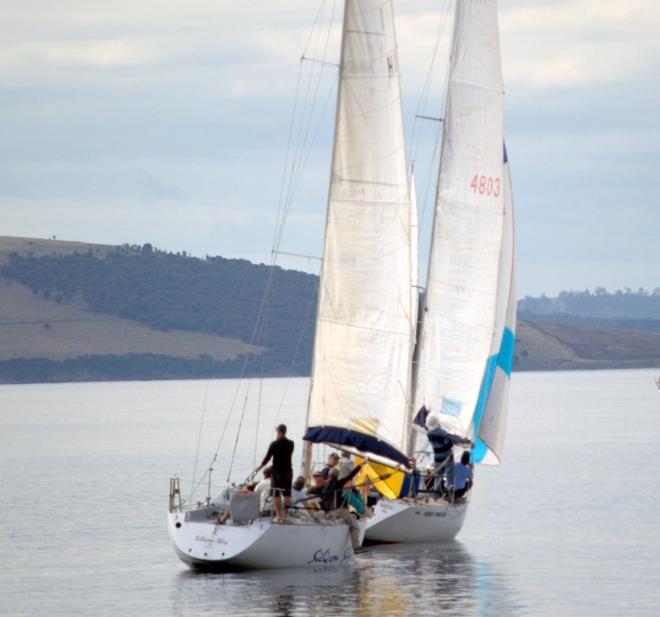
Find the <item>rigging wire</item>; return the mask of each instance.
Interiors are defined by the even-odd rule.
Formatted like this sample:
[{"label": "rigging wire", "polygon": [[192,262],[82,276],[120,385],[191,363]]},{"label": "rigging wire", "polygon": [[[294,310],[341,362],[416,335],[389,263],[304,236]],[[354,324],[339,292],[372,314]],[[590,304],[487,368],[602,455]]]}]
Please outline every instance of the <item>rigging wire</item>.
[{"label": "rigging wire", "polygon": [[284,403],[287,395],[291,379],[291,375],[296,362],[303,338],[305,328],[309,322],[310,316],[316,299],[312,294],[306,310],[305,316],[301,323],[299,332],[289,368],[289,375],[286,380],[285,384],[278,408],[275,422],[276,426],[279,422]]},{"label": "rigging wire", "polygon": [[205,386],[204,395],[199,428],[197,439],[191,486],[191,492],[188,498],[189,503],[192,499],[193,493],[192,487],[195,485],[195,480],[198,464],[201,439],[207,406],[209,383],[206,379]]},{"label": "rigging wire", "polygon": [[[420,132],[418,128],[418,121],[427,116],[426,109],[429,102],[433,77],[436,67],[440,45],[452,20],[454,1],[450,1],[445,4],[444,10],[440,13],[433,51],[416,108],[412,132],[410,152],[411,165],[414,165],[417,158],[420,145]],[[434,178],[437,183],[444,124],[434,129],[432,152],[425,171],[418,202],[421,203],[421,212],[418,218],[418,233],[421,237],[423,232],[426,213],[430,205],[435,207],[432,196],[436,193],[432,190]],[[447,54],[445,63],[444,76],[444,87],[441,91],[439,109],[445,110],[449,76],[450,54]],[[425,263],[428,270],[429,258],[428,254],[425,260],[419,259],[420,265]],[[429,233],[433,233],[432,228]]]},{"label": "rigging wire", "polygon": [[[321,0],[313,26],[307,39],[298,70],[293,108],[290,120],[281,186],[275,220],[275,231],[270,266],[276,265],[277,254],[293,200],[320,129],[330,99],[335,87],[333,83],[324,103],[316,125],[312,131],[324,71],[330,64],[326,60],[337,1],[333,0],[327,23],[327,32],[323,35],[321,25],[324,21],[327,0]],[[217,459],[230,422],[234,414],[239,393],[251,358],[247,354],[243,362],[230,407],[209,466],[204,474],[191,491],[191,495],[205,482],[210,469]],[[267,320],[265,316],[268,311],[271,294],[274,268],[270,267],[264,292],[250,340],[251,346],[266,340]],[[251,385],[248,381],[246,388],[231,456],[227,482],[230,478],[246,412]],[[311,56],[314,60],[306,84],[303,83],[304,61]],[[257,417],[259,423],[263,382],[263,369],[260,384]],[[291,366],[297,357],[300,344],[298,340],[294,349]],[[323,49],[321,61],[317,60],[319,45]],[[257,435],[254,456],[256,461]]]},{"label": "rigging wire", "polygon": [[[421,93],[420,93],[415,111],[411,140],[411,161],[415,161],[419,144],[417,128],[419,117],[425,115],[426,108],[429,98],[432,82],[432,77],[434,72],[439,49],[451,14],[448,4],[440,15],[433,51],[425,77]],[[444,109],[444,99],[442,102]]]}]

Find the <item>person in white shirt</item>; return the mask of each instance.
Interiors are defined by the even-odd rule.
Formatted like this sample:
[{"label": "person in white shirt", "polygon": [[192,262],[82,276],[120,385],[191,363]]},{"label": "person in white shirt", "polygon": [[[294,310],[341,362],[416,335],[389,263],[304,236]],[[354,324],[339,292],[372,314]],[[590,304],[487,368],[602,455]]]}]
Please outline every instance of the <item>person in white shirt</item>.
[{"label": "person in white shirt", "polygon": [[267,507],[270,497],[272,467],[268,467],[263,470],[263,479],[255,486],[254,492],[260,496],[260,510],[263,512]]},{"label": "person in white shirt", "polygon": [[298,476],[292,485],[292,490],[291,499],[293,503],[306,499],[307,496],[303,489],[304,487],[304,476]]},{"label": "person in white shirt", "polygon": [[350,453],[342,451],[340,460],[338,464],[339,472],[339,477],[344,477],[348,476],[355,467],[355,463],[352,459]]}]

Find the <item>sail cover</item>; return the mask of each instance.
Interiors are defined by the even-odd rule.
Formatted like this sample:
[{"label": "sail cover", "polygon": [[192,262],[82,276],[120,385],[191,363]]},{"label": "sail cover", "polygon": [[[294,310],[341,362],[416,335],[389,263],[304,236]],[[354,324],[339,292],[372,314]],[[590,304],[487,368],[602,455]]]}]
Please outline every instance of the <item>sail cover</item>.
[{"label": "sail cover", "polygon": [[502,247],[500,258],[498,292],[494,335],[491,346],[491,350],[473,420],[474,447],[472,453],[472,462],[487,464],[499,464],[505,436],[509,383],[513,361],[516,319],[515,270],[515,232],[513,203],[509,167],[505,148],[503,177],[504,219]]},{"label": "sail cover", "polygon": [[406,450],[410,427],[407,419],[412,330],[415,318],[411,305],[411,206],[405,153],[398,62],[391,0],[346,0],[345,8],[331,181],[316,328],[306,441],[331,443],[407,464]]},{"label": "sail cover", "polygon": [[503,91],[496,0],[461,0],[456,6],[445,115],[443,140],[429,268],[415,391],[415,409],[424,407],[438,414],[443,428],[454,434],[468,437],[474,431],[473,420],[494,335],[498,295],[499,267],[503,233],[504,207],[503,202],[504,186],[502,153],[503,135]]}]

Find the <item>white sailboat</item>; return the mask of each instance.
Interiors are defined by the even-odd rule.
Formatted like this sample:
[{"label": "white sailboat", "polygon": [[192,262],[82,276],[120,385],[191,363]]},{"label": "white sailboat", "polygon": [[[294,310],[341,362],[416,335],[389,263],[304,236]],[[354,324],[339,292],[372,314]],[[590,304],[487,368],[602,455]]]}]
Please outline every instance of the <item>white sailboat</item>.
[{"label": "white sailboat", "polygon": [[[510,180],[505,149],[503,157],[503,91],[496,0],[457,0],[456,4],[441,157],[425,301],[418,337],[417,361],[412,386],[412,413],[424,406],[440,418],[440,424],[448,433],[473,440],[472,462],[497,465],[502,450],[506,420],[507,392],[513,355],[516,310],[514,276],[514,224]],[[367,525],[366,540],[380,542],[432,542],[452,539],[461,529],[468,505],[441,500],[381,500]]]},{"label": "white sailboat", "polygon": [[[306,440],[316,443],[333,443],[356,452],[368,453],[391,463],[407,464],[405,450],[411,428],[401,411],[406,409],[415,316],[412,308],[410,232],[411,210],[404,141],[397,50],[391,0],[345,0],[332,167],[315,339],[313,382],[308,406]],[[261,511],[255,495],[236,494],[225,504],[188,505],[181,501],[178,480],[173,478],[170,487],[169,530],[178,556],[190,566],[215,569],[304,567],[349,563],[353,556],[348,526],[341,521],[290,516],[287,524],[275,523]],[[305,456],[309,472],[311,444]]]}]

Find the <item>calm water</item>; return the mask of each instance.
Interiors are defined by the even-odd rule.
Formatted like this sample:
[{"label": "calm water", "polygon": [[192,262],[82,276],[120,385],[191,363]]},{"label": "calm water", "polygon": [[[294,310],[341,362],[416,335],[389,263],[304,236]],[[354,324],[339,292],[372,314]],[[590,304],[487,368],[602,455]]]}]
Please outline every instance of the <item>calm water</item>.
[{"label": "calm water", "polygon": [[[216,575],[193,574],[175,559],[165,527],[168,478],[174,472],[189,480],[194,467],[195,446],[202,416],[204,425],[198,469],[208,465],[237,387],[233,381],[70,384],[0,387],[0,461],[3,513],[0,540],[0,613],[8,615],[324,615],[580,615],[660,615],[660,539],[658,474],[660,470],[660,392],[653,383],[658,371],[591,372],[515,374],[505,461],[500,468],[480,468],[467,522],[457,542],[448,545],[383,548],[358,556],[353,569]],[[261,416],[248,401],[233,477],[245,476],[271,437],[276,420],[288,422],[293,437],[300,438],[307,380],[268,380],[263,384]],[[214,482],[223,483],[246,393],[241,390],[215,465]],[[258,382],[251,382],[250,401],[258,396]]]}]

